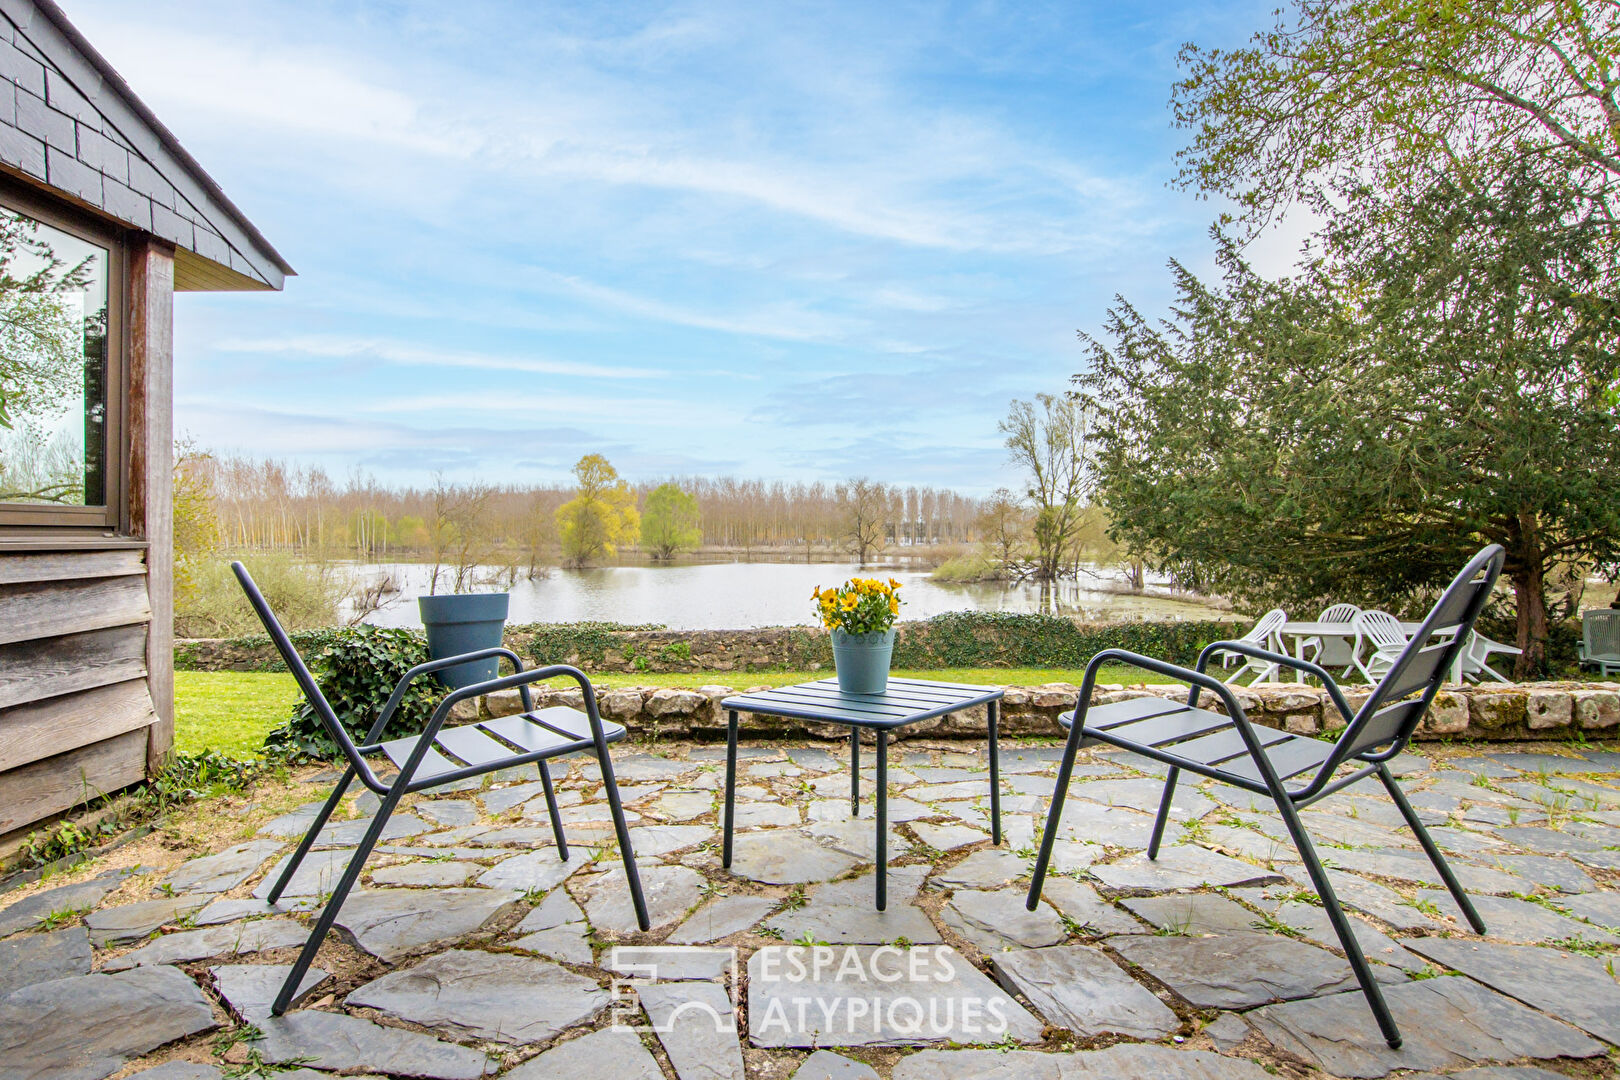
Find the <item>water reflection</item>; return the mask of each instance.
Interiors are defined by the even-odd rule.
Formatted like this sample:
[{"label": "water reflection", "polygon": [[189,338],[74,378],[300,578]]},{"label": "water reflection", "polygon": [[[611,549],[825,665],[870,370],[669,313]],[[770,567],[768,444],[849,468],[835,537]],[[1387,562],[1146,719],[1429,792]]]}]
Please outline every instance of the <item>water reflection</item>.
[{"label": "water reflection", "polygon": [[[949,585],[929,581],[928,571],[897,565],[860,568],[851,563],[804,564],[731,562],[668,566],[622,566],[552,571],[549,577],[530,581],[520,577],[511,589],[510,622],[614,621],[624,623],[660,623],[674,629],[718,629],[811,624],[811,588],[838,584],[854,575],[894,577],[904,585],[902,619],[917,620],[950,611],[970,610],[1055,613],[1099,620],[1208,618],[1216,613],[1203,603],[1170,597],[1159,587],[1142,596],[1109,592],[1112,582],[1105,572],[1073,582],[1005,586],[997,583]],[[399,599],[366,621],[389,626],[419,626],[415,596],[427,592],[432,567],[410,563],[358,565],[354,571],[370,581],[386,573],[402,586]]]}]

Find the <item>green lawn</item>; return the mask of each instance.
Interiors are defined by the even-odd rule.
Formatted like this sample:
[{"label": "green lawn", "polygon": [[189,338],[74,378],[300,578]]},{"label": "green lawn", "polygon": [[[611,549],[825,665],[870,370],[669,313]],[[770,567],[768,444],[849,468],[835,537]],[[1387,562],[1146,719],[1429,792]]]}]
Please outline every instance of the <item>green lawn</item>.
[{"label": "green lawn", "polygon": [[[176,672],[176,749],[184,754],[212,750],[240,758],[257,756],[265,734],[285,721],[299,693],[289,674],[230,672]],[[706,684],[728,685],[738,689],[766,685],[786,685],[830,676],[830,672],[800,672],[605,675],[592,681],[603,686],[695,687]],[[1015,668],[1011,669],[957,669],[893,672],[896,676],[953,682],[1034,685],[1052,682],[1080,682],[1082,670]],[[1101,682],[1169,682],[1146,672],[1110,667],[1100,673]]]}]

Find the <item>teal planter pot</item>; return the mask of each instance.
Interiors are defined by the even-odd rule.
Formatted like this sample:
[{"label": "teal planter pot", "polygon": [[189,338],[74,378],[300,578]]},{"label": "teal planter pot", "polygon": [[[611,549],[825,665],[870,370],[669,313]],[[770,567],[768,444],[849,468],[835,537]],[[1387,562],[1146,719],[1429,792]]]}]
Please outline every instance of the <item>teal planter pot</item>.
[{"label": "teal planter pot", "polygon": [[885,692],[896,635],[896,629],[892,627],[888,631],[853,635],[849,634],[839,628],[832,629],[832,647],[839,687],[842,692],[856,694],[876,694]]},{"label": "teal planter pot", "polygon": [[[418,602],[431,660],[502,646],[504,626],[509,608],[509,593],[485,593],[420,596]],[[456,689],[495,678],[498,672],[499,658],[492,658],[454,666],[435,673],[437,678],[449,688]]]}]

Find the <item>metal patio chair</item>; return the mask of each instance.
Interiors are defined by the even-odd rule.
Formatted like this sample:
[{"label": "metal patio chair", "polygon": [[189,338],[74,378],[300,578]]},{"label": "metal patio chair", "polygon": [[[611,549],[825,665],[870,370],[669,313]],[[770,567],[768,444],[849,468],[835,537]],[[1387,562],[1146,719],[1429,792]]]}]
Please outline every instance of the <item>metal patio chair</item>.
[{"label": "metal patio chair", "polygon": [[[533,763],[538,769],[560,858],[567,861],[568,849],[547,760],[578,751],[593,752],[599,764],[638,923],[643,932],[651,927],[607,746],[627,735],[624,726],[601,720],[590,680],[576,668],[560,664],[525,671],[518,655],[504,648],[492,648],[423,663],[411,668],[395,687],[361,745],[356,744],[335,713],[244,566],[233,561],[233,569],[249,601],[303,693],[348,763],[345,771],[266,898],[275,905],[348,788],[356,777],[382,801],[271,1007],[274,1016],[285,1012],[401,797],[509,767]],[[514,674],[455,689],[439,703],[422,734],[378,742],[411,683],[417,678],[466,661],[502,657],[514,666]],[[519,689],[523,713],[462,726],[443,727],[453,707],[460,701],[514,686]],[[563,706],[534,711],[529,684],[560,676],[571,677],[582,689],[584,712]],[[391,781],[380,780],[366,759],[381,754],[399,769]]]},{"label": "metal patio chair", "polygon": [[1597,666],[1601,677],[1608,677],[1611,669],[1620,673],[1620,609],[1593,609],[1582,612],[1582,640],[1580,648],[1580,666]]},{"label": "metal patio chair", "polygon": [[[1026,905],[1035,911],[1050,860],[1077,751],[1085,740],[1098,740],[1145,756],[1170,766],[1147,853],[1156,860],[1180,773],[1184,770],[1269,797],[1275,802],[1387,1043],[1397,1049],[1401,1035],[1299,816],[1300,809],[1363,779],[1377,775],[1475,932],[1485,934],[1485,925],[1385,764],[1403,751],[1464,644],[1501,571],[1505,550],[1494,544],[1480,551],[1454,579],[1361,709],[1353,714],[1331,675],[1316,664],[1237,641],[1214,642],[1202,651],[1195,670],[1118,649],[1100,651],[1088,664],[1075,711],[1060,718],[1069,731]],[[1211,657],[1223,651],[1234,651],[1318,676],[1348,726],[1332,742],[1253,725],[1230,688],[1204,672]],[[1139,698],[1093,707],[1089,704],[1099,668],[1108,662],[1129,664],[1191,684],[1186,704],[1159,698]],[[1200,692],[1212,692],[1226,709],[1225,715],[1198,707]],[[1306,775],[1303,786],[1288,787],[1287,780]],[[1342,765],[1354,771],[1335,777]]]},{"label": "metal patio chair", "polygon": [[[1360,644],[1359,637],[1340,637],[1331,635],[1326,637],[1312,637],[1300,642],[1300,651],[1308,659],[1324,667],[1344,669],[1341,674],[1347,676],[1354,667]],[[1315,621],[1321,623],[1352,625],[1355,618],[1362,610],[1355,604],[1341,603],[1332,605],[1321,612]]]},{"label": "metal patio chair", "polygon": [[[1287,614],[1281,609],[1272,609],[1264,614],[1251,629],[1237,640],[1258,645],[1276,644],[1276,632],[1287,620]],[[1225,678],[1224,682],[1233,683],[1246,674],[1254,674],[1250,685],[1266,680],[1279,672],[1276,663],[1262,662],[1246,656],[1235,656],[1240,665],[1237,671]],[[1228,662],[1233,657],[1223,657],[1221,661],[1223,667],[1231,666]]]}]

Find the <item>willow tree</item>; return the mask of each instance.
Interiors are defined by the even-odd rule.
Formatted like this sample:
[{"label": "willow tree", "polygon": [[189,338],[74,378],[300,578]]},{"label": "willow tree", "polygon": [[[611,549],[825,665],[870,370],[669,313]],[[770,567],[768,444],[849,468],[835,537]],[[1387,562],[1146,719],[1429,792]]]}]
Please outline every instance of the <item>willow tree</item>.
[{"label": "willow tree", "polygon": [[640,538],[642,545],[650,550],[654,559],[668,561],[678,552],[695,550],[702,542],[701,514],[696,498],[673,483],[664,483],[647,495],[641,517]]},{"label": "willow tree", "polygon": [[1586,212],[1616,221],[1611,191],[1620,179],[1620,5],[1605,0],[1295,0],[1277,11],[1274,25],[1237,50],[1207,49],[1189,43],[1180,54],[1185,76],[1175,87],[1172,103],[1177,123],[1194,133],[1181,155],[1180,184],[1233,199],[1253,227],[1299,199],[1332,209],[1332,192],[1347,178],[1394,194],[1442,175],[1483,186],[1526,168],[1571,183]]},{"label": "willow tree", "polygon": [[591,454],[581,458],[573,469],[578,485],[574,498],[557,508],[555,518],[563,554],[566,561],[575,566],[583,566],[597,558],[614,554],[619,544],[632,540],[638,535],[640,521],[635,494],[603,455]]},{"label": "willow tree", "polygon": [[1543,669],[1547,636],[1545,577],[1554,565],[1612,562],[1620,553],[1620,432],[1612,395],[1620,362],[1620,307],[1613,224],[1585,210],[1583,193],[1522,171],[1484,191],[1443,178],[1393,205],[1363,191],[1320,240],[1317,258],[1296,278],[1271,282],[1255,274],[1229,242],[1219,252],[1225,280],[1211,286],[1172,263],[1179,299],[1169,320],[1154,324],[1122,299],[1111,312],[1102,338],[1089,338],[1092,368],[1076,380],[1100,401],[1101,481],[1116,535],[1159,567],[1244,599],[1311,609],[1328,598],[1389,607],[1413,601],[1445,580],[1478,545],[1503,543],[1517,614],[1518,675]]},{"label": "willow tree", "polygon": [[1077,561],[1075,543],[1095,483],[1088,440],[1092,417],[1086,402],[1067,395],[1037,394],[1035,403],[1014,399],[1005,418],[998,423],[1011,462],[1022,470],[1026,483],[1026,496],[1034,511],[1030,529],[1034,544],[1034,559],[1031,577],[1048,582],[1073,571]]}]

